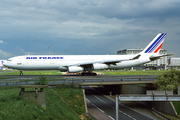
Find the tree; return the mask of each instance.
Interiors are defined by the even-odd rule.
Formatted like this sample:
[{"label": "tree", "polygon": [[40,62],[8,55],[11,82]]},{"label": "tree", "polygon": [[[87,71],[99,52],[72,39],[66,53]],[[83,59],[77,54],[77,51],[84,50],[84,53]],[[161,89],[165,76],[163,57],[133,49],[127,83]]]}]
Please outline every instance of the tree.
[{"label": "tree", "polygon": [[159,90],[174,90],[172,91],[177,92],[178,85],[179,87],[180,85],[180,71],[173,69],[171,69],[171,70],[167,72],[162,75],[158,76],[156,80],[153,82],[153,86]]}]

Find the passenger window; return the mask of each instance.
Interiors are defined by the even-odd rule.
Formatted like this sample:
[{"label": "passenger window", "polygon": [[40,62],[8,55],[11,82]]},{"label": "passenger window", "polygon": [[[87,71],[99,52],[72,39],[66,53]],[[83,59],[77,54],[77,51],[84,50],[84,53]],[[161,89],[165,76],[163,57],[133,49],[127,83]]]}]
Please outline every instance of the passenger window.
[{"label": "passenger window", "polygon": [[22,63],[17,63],[17,65],[22,65]]}]

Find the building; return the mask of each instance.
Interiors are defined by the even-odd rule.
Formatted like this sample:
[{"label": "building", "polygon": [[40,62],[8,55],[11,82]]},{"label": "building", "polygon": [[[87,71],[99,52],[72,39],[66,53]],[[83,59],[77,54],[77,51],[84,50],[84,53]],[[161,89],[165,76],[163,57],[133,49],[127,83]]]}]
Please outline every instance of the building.
[{"label": "building", "polygon": [[168,61],[168,68],[175,68],[180,69],[180,58],[169,58]]},{"label": "building", "polygon": [[[150,62],[140,66],[134,67],[132,68],[141,70],[144,69],[166,69],[167,63],[167,56],[163,57],[163,58]],[[118,51],[117,50],[117,55],[134,55],[139,53],[144,49],[137,48],[139,49],[126,49]],[[167,50],[161,49],[159,53],[163,55],[166,55],[167,54]]]},{"label": "building", "polygon": [[3,65],[3,63],[7,61],[8,60],[0,60],[0,69],[2,70],[6,69]]},{"label": "building", "polygon": [[117,55],[134,55],[139,53],[144,49],[139,49],[141,48],[137,49],[126,49],[118,51],[117,50]]}]

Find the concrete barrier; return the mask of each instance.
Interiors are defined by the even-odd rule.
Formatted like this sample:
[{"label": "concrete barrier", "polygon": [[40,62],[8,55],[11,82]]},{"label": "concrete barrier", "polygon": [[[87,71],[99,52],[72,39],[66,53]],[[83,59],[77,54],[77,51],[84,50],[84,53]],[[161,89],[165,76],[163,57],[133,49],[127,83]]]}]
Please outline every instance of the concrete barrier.
[{"label": "concrete barrier", "polygon": [[86,90],[82,89],[84,101],[86,113],[88,113],[87,105],[86,100],[85,91]]},{"label": "concrete barrier", "polygon": [[[46,85],[22,85],[18,86],[21,88],[21,93],[20,91],[21,99],[22,99],[26,100],[38,105],[41,105],[41,107],[46,108],[46,95],[44,91],[44,88],[49,87]],[[26,88],[35,88],[35,91],[25,91]],[[37,90],[39,87],[40,91]]]},{"label": "concrete barrier", "polygon": [[[45,92],[39,92],[35,93],[34,91],[28,91],[24,92],[21,92],[21,99],[23,99],[31,102],[38,105],[41,105],[41,107],[46,108],[46,96]],[[37,96],[37,97],[34,96],[38,95]]]},{"label": "concrete barrier", "polygon": [[146,104],[152,108],[154,108],[154,109],[167,114],[177,117],[177,113],[172,103],[173,102],[164,102],[160,101],[162,102],[157,101],[155,102],[146,102]]},{"label": "concrete barrier", "polygon": [[120,85],[120,94],[145,94],[146,92],[146,87],[141,86],[137,85]]},{"label": "concrete barrier", "polygon": [[173,91],[159,90],[147,90],[146,93],[146,95],[173,95]]},{"label": "concrete barrier", "polygon": [[146,94],[146,87],[135,85],[105,85],[105,87],[104,85],[105,89],[109,91],[108,94],[112,93],[111,94],[111,95],[122,94]]}]

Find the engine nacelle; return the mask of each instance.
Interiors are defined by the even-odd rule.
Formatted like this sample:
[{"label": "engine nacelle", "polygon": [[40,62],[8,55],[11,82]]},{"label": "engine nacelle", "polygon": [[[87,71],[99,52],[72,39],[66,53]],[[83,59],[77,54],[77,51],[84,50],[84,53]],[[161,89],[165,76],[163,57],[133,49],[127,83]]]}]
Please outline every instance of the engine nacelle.
[{"label": "engine nacelle", "polygon": [[110,67],[106,64],[93,64],[93,69],[95,70],[99,70],[108,69]]},{"label": "engine nacelle", "polygon": [[83,67],[75,66],[70,66],[72,67],[68,67],[68,72],[70,73],[74,73],[79,72],[84,70],[84,68]]}]

